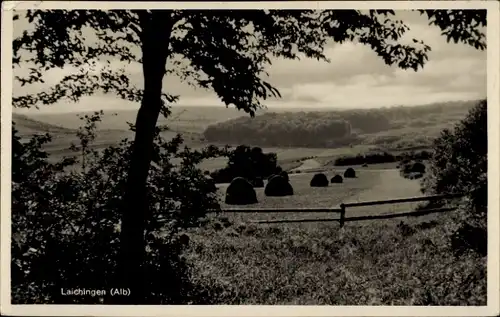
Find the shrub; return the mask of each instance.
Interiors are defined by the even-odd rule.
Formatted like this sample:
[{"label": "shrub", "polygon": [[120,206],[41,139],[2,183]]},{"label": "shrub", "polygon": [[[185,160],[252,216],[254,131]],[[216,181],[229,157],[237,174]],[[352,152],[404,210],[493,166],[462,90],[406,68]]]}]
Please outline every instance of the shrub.
[{"label": "shrub", "polygon": [[325,174],[321,173],[318,173],[314,175],[310,182],[310,186],[313,187],[327,187],[329,183],[327,178]]},{"label": "shrub", "polygon": [[283,171],[278,174],[283,177],[288,183],[289,180],[289,176],[287,172],[285,171]]},{"label": "shrub", "polygon": [[[447,129],[441,132],[441,136],[434,141],[432,157],[429,161],[427,173],[422,183],[422,191],[427,194],[462,193],[466,194],[466,198],[458,212],[454,214],[454,221],[457,225],[452,240],[458,245],[456,241],[461,241],[461,244],[482,253],[482,249],[486,250],[487,210],[487,156],[488,152],[487,117],[487,101],[483,100],[476,107],[472,109],[464,119],[456,125],[452,131]],[[479,234],[481,230],[485,234]]]},{"label": "shrub", "polygon": [[403,175],[407,175],[408,176],[412,171],[413,164],[410,162],[404,164],[400,166],[400,171]]},{"label": "shrub", "polygon": [[411,172],[407,174],[402,175],[404,176],[404,177],[409,179],[412,180],[419,179],[423,177],[423,174],[418,172]]},{"label": "shrub", "polygon": [[416,173],[424,174],[426,168],[424,164],[420,162],[415,162],[415,163],[411,165],[411,172]]},{"label": "shrub", "polygon": [[356,176],[355,170],[354,169],[350,167],[349,169],[348,167],[344,173],[344,178],[355,178]]},{"label": "shrub", "polygon": [[258,147],[254,147],[252,148],[245,145],[240,145],[231,151],[227,150],[225,153],[228,158],[227,166],[214,172],[211,174],[217,183],[229,183],[233,179],[237,177],[241,177],[245,178],[251,182],[254,178],[258,177],[265,178],[272,174],[281,172],[281,168],[277,164],[277,157],[275,153],[263,153],[262,149]]},{"label": "shrub", "polygon": [[[130,161],[132,141],[124,140],[117,146],[105,148],[101,153],[90,148],[95,137],[95,129],[102,113],[84,117],[86,125],[78,131],[80,146],[72,146],[76,156],[54,164],[47,162],[48,154],[41,149],[50,141],[50,136],[35,136],[28,142],[22,142],[13,125],[12,138],[12,215],[11,279],[12,303],[19,304],[45,303],[68,304],[86,304],[115,303],[116,297],[95,297],[61,296],[61,288],[74,287],[101,289],[120,286],[120,281],[116,280],[119,249],[119,208],[126,183],[127,167]],[[180,257],[186,242],[180,235],[185,228],[199,226],[208,209],[219,210],[215,189],[196,166],[203,158],[216,157],[212,149],[193,151],[186,149],[179,151],[183,139],[179,135],[167,142],[160,135],[157,128],[155,144],[158,167],[151,168],[147,185],[149,218],[145,232],[146,242],[146,256],[144,264],[144,282],[149,292],[142,303],[147,304],[189,303],[200,298],[190,279],[188,264]],[[63,169],[77,163],[80,168],[69,171]],[[181,162],[177,166],[170,162],[173,157],[179,158]],[[169,285],[165,287],[164,280],[169,280]]]},{"label": "shrub", "polygon": [[205,179],[207,183],[207,188],[209,188],[211,192],[216,191],[217,191],[216,183],[214,179],[210,176],[209,175],[205,175]]},{"label": "shrub", "polygon": [[341,175],[336,174],[335,176],[331,178],[331,183],[343,183],[343,179]]},{"label": "shrub", "polygon": [[251,183],[245,179],[241,177],[236,177],[238,178],[233,179],[226,191],[225,202],[226,204],[237,205],[241,205],[254,204],[258,202],[256,193]]},{"label": "shrub", "polygon": [[265,195],[268,196],[286,196],[293,195],[294,193],[293,188],[289,182],[281,176],[277,175],[275,176],[269,180],[265,188]]}]

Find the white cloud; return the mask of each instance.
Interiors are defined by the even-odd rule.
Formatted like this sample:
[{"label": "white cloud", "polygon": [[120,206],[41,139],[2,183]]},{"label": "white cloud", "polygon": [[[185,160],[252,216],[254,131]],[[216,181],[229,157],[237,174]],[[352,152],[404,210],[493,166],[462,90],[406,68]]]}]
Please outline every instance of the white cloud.
[{"label": "white cloud", "polygon": [[[413,105],[441,101],[480,98],[486,96],[486,52],[478,51],[464,44],[448,44],[437,27],[427,25],[426,19],[415,13],[403,12],[396,16],[406,21],[411,29],[404,38],[404,42],[411,42],[412,38],[421,39],[433,49],[429,54],[429,60],[423,69],[416,72],[387,66],[369,47],[355,43],[331,44],[325,50],[327,57],[331,59],[331,63],[321,62],[309,59],[303,59],[299,61],[283,60],[273,60],[273,64],[268,69],[270,76],[268,80],[278,88],[284,97],[280,100],[272,100],[264,102],[270,107],[372,107],[396,105]],[[214,93],[200,89],[194,89],[173,76],[167,76],[164,81],[164,88],[168,93],[181,95],[181,105],[222,105]],[[99,104],[108,107],[126,108],[131,107],[135,109],[138,105],[128,103],[111,96],[97,96],[83,101],[79,107],[94,107]],[[130,76],[132,82],[139,87],[143,86],[142,67],[138,64],[126,65],[114,60],[110,66],[117,69],[124,66]],[[67,68],[51,70],[45,78],[49,85],[75,70]],[[17,94],[26,91],[16,87]],[[68,106],[59,106],[64,110]]]}]

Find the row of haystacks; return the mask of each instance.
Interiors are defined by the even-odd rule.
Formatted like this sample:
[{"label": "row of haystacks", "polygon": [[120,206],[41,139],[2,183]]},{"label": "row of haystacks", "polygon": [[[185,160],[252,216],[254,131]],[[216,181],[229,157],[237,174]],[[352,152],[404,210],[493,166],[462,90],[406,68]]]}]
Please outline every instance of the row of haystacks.
[{"label": "row of haystacks", "polygon": [[[226,190],[225,203],[232,205],[245,205],[258,203],[257,195],[254,188],[259,187],[264,187],[264,181],[260,178],[257,179],[251,182],[242,177],[235,177]],[[266,186],[265,184],[264,194],[269,197],[277,197],[290,196],[294,195],[294,190],[289,181],[289,177],[287,171],[283,171],[280,173],[269,177]],[[338,184],[343,183],[343,179],[342,176],[337,174],[329,181],[326,175],[322,173],[319,173],[314,175],[310,182],[310,187],[327,187],[330,182]],[[344,173],[344,178],[355,178],[356,176],[354,169],[348,168]]]},{"label": "row of haystacks", "polygon": [[[264,182],[262,178],[257,178],[251,182],[242,177],[235,177],[226,190],[226,195],[225,200],[226,204],[237,205],[245,205],[258,203],[255,187],[264,187]],[[287,171],[283,171],[280,173],[271,175],[268,180],[264,190],[265,195],[271,197],[278,197],[289,196],[294,194],[293,188],[289,182],[289,177]]]},{"label": "row of haystacks", "polygon": [[[343,183],[343,178],[341,175],[337,174],[332,177],[329,182],[327,176],[323,173],[318,173],[313,176],[313,177],[310,182],[310,186],[313,187],[327,187],[330,183],[335,184],[339,184]],[[356,178],[356,173],[354,169],[352,168],[348,168],[344,173],[344,178]]]}]

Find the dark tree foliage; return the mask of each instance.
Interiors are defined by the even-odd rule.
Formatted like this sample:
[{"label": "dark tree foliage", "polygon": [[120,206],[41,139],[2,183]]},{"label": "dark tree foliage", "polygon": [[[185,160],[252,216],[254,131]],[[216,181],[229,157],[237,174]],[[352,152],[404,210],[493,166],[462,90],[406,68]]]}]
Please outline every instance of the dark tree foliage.
[{"label": "dark tree foliage", "polygon": [[373,164],[390,163],[399,161],[422,160],[428,160],[431,156],[431,151],[423,150],[419,151],[406,152],[396,155],[392,154],[388,152],[370,152],[363,154],[358,154],[355,156],[343,156],[339,157],[334,160],[334,165],[337,166],[362,165],[363,164]]},{"label": "dark tree foliage", "polygon": [[[428,194],[465,193],[468,203],[461,209],[459,226],[454,237],[454,243],[463,246],[464,244],[471,245],[477,250],[486,250],[486,233],[487,225],[487,210],[488,204],[487,199],[488,183],[487,179],[488,167],[487,101],[482,101],[475,108],[471,110],[467,117],[455,126],[454,130],[444,130],[439,138],[435,140],[433,148],[434,152],[429,162],[425,177],[422,183],[422,191]],[[482,243],[472,242],[481,238]],[[467,235],[472,232],[476,234]]]},{"label": "dark tree foliage", "polygon": [[479,50],[483,50],[486,49],[487,40],[486,35],[481,28],[487,27],[487,10],[453,10],[450,9],[446,10],[418,10],[421,14],[426,15],[430,22],[429,25],[434,25],[440,28],[443,36],[446,36],[448,42],[452,41],[455,43],[463,43],[471,46]]},{"label": "dark tree foliage", "polygon": [[[226,105],[232,105],[252,115],[262,106],[261,101],[269,97],[279,96],[279,92],[269,83],[262,79],[271,57],[295,59],[300,55],[327,61],[323,51],[328,41],[356,41],[368,46],[389,65],[416,70],[424,64],[430,47],[415,39],[414,45],[404,45],[397,42],[408,28],[404,23],[393,18],[394,12],[390,10],[370,10],[366,12],[355,10],[327,10],[323,11],[305,10],[118,10],[29,10],[24,13],[32,28],[13,41],[13,67],[28,63],[32,71],[26,78],[15,78],[23,84],[43,82],[43,72],[49,69],[72,66],[78,69],[76,73],[66,76],[58,84],[46,91],[25,96],[16,96],[13,100],[14,107],[34,107],[51,104],[63,99],[76,101],[85,96],[100,92],[113,93],[124,99],[142,103],[135,124],[135,140],[131,149],[126,182],[120,208],[122,216],[120,240],[121,246],[121,259],[120,263],[123,285],[132,289],[132,295],[126,299],[128,304],[142,303],[145,299],[143,279],[145,272],[145,230],[149,215],[147,181],[151,162],[155,153],[154,141],[157,121],[160,113],[168,117],[170,104],[176,101],[178,97],[162,92],[162,80],[166,74],[174,75],[193,85],[213,90]],[[127,62],[138,62],[143,65],[144,89],[132,87],[124,69],[114,70],[107,64],[97,73],[90,72],[88,66],[107,59],[117,59]],[[458,10],[451,13],[463,18],[435,24],[442,28],[451,25],[453,38],[467,42],[475,33],[460,31],[462,24],[455,21],[471,20],[470,15]],[[167,61],[171,61],[173,66],[166,69]]]},{"label": "dark tree foliage", "polygon": [[[102,151],[93,151],[92,146],[101,113],[82,117],[86,125],[78,130],[79,143],[71,146],[76,156],[66,158],[55,164],[48,163],[47,154],[42,148],[52,140],[48,135],[35,136],[28,141],[22,140],[13,128],[12,149],[12,243],[11,253],[12,301],[17,304],[49,303],[60,304],[115,304],[118,297],[108,296],[102,297],[62,296],[61,288],[109,289],[118,285],[114,275],[118,265],[120,226],[120,215],[117,211],[123,197],[127,176],[126,169],[131,157],[132,142],[125,139],[120,144],[106,148]],[[142,301],[152,304],[188,303],[192,301],[204,302],[206,297],[195,291],[188,274],[186,263],[179,256],[185,246],[178,241],[180,231],[184,228],[197,226],[208,210],[219,210],[215,186],[194,166],[204,158],[210,158],[218,155],[216,149],[206,149],[202,151],[181,150],[182,138],[178,136],[169,141],[163,140],[157,128],[155,140],[159,168],[149,170],[148,189],[148,209],[150,213],[146,228],[146,247],[144,284],[150,291]],[[179,159],[180,163],[172,164],[172,158]],[[165,288],[165,280],[170,281]]]},{"label": "dark tree foliage", "polygon": [[250,147],[245,145],[241,145],[228,153],[228,162],[225,168],[215,171],[211,174],[212,178],[218,183],[226,183],[230,182],[237,177],[242,177],[252,182],[259,178],[263,179],[276,172],[277,166],[277,155],[274,153],[264,153],[260,147]]},{"label": "dark tree foliage", "polygon": [[361,143],[379,144],[400,141],[402,134],[379,137],[368,139],[363,136],[404,127],[414,127],[421,128],[430,121],[435,126],[433,119],[442,117],[444,113],[465,113],[475,105],[471,102],[454,102],[450,104],[444,103],[415,107],[391,107],[384,109],[365,109],[337,111],[283,112],[278,113],[268,112],[258,115],[253,118],[241,117],[213,124],[207,127],[204,132],[204,138],[210,142],[226,144],[248,144],[271,147],[282,146],[307,147],[321,147],[342,146]]},{"label": "dark tree foliage", "polygon": [[356,112],[352,111],[341,112],[343,113],[331,112],[267,113],[252,118],[244,117],[234,119],[212,125],[206,128],[203,135],[207,141],[233,144],[237,143],[256,144],[263,146],[286,146],[309,147],[322,147],[342,143],[347,144],[355,139],[354,130],[368,133],[388,130],[390,126],[389,121],[382,115],[375,112],[365,111]]},{"label": "dark tree foliage", "polygon": [[434,151],[429,163],[428,173],[428,177],[423,185],[423,191],[431,193],[444,193],[465,192],[471,194],[471,200],[482,206],[487,206],[487,202],[485,196],[475,196],[486,185],[487,177],[487,153],[488,148],[487,121],[487,102],[483,101],[478,104],[476,108],[472,109],[466,118],[456,125],[453,130],[443,130],[441,137],[435,140],[433,149]]}]

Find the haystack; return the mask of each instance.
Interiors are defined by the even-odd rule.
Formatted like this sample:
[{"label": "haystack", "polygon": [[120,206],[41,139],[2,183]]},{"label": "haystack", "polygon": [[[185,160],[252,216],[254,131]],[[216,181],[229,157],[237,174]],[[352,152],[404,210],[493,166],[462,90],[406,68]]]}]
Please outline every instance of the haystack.
[{"label": "haystack", "polygon": [[329,184],[329,182],[326,175],[322,173],[319,173],[314,175],[310,182],[310,186],[313,187],[327,187]]},{"label": "haystack", "polygon": [[352,168],[348,168],[344,173],[344,178],[355,178],[356,176],[355,170]]},{"label": "haystack", "polygon": [[237,205],[245,205],[258,203],[257,196],[255,191],[251,183],[244,178],[240,177],[237,177],[232,180],[226,191],[225,202],[226,204]]},{"label": "haystack", "polygon": [[289,182],[283,177],[282,176],[276,175],[269,180],[266,186],[264,191],[266,196],[274,196],[276,197],[293,195],[294,193],[293,188]]},{"label": "haystack", "polygon": [[343,179],[341,175],[336,174],[333,178],[332,176],[331,183],[343,183]]}]

